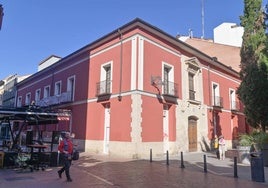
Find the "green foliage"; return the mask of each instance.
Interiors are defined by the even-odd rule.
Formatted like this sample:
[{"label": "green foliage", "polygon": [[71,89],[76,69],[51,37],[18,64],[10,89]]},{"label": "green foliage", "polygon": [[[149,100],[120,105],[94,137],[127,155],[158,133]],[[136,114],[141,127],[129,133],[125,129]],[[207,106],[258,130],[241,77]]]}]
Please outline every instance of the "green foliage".
[{"label": "green foliage", "polygon": [[257,144],[261,145],[266,144],[268,144],[268,134],[264,132],[254,132],[253,131],[252,136],[254,139],[254,143]]},{"label": "green foliage", "polygon": [[242,146],[250,146],[254,143],[254,139],[253,139],[252,135],[248,134],[243,134],[239,135],[239,145]]},{"label": "green foliage", "polygon": [[240,53],[241,57],[241,67],[240,76],[242,81],[237,91],[238,97],[244,105],[244,112],[246,116],[248,124],[255,128],[261,128],[264,132],[268,126],[268,99],[267,101],[268,92],[268,39],[266,31],[267,25],[266,26],[267,16],[266,12],[262,8],[262,0],[244,0],[245,7],[244,8],[244,15],[240,17],[241,24],[244,28],[243,42]]},{"label": "green foliage", "polygon": [[240,134],[239,137],[239,145],[242,146],[247,146],[258,145],[259,149],[260,147],[261,149],[264,144],[268,144],[268,133],[261,131],[254,131],[250,134]]}]

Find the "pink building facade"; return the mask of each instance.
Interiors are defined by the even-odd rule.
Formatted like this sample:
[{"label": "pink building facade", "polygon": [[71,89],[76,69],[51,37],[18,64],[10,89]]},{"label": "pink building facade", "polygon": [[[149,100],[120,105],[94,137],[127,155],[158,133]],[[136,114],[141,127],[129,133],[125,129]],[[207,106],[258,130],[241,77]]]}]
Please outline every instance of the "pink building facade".
[{"label": "pink building facade", "polygon": [[97,153],[125,156],[136,158],[148,157],[151,148],[154,155],[163,155],[167,150],[171,154],[176,154],[182,151],[188,152],[206,150],[210,148],[211,140],[215,134],[223,134],[227,140],[228,148],[233,148],[238,132],[246,132],[245,117],[241,110],[239,101],[236,95],[236,90],[240,83],[239,76],[237,72],[209,56],[138,18],[131,22],[65,57],[21,82],[17,87],[17,106],[29,105],[33,100],[39,106],[54,108],[67,109],[71,111],[72,115],[68,122],[61,121],[61,123],[50,128],[54,130],[69,130],[75,134],[81,150]]}]

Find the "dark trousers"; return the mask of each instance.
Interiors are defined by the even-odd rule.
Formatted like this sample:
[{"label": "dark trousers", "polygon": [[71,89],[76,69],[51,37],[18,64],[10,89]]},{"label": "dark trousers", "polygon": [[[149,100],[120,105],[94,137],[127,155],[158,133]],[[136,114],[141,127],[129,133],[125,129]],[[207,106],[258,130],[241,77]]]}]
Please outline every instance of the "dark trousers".
[{"label": "dark trousers", "polygon": [[213,149],[215,150],[216,156],[218,160],[220,157],[220,153],[218,148]]},{"label": "dark trousers", "polygon": [[58,171],[61,173],[63,173],[65,170],[66,177],[67,179],[71,179],[70,176],[70,169],[72,160],[69,160],[67,156],[63,156],[62,158],[63,160],[63,164],[64,166]]}]

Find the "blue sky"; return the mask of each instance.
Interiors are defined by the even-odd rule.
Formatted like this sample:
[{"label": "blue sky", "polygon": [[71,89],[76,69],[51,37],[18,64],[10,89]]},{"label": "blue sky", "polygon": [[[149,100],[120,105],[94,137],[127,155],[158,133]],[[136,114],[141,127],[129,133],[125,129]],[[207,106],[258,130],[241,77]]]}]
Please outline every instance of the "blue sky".
[{"label": "blue sky", "polygon": [[[0,31],[0,80],[9,75],[16,74],[23,75],[35,73],[40,62],[52,54],[62,57],[64,57],[103,36],[138,17],[166,32],[171,35],[187,35],[191,28],[195,37],[201,37],[202,33],[201,4],[202,0],[0,0],[0,4],[4,6],[4,15],[2,27]],[[239,16],[243,15],[243,0],[203,0],[204,4],[205,38],[213,38],[213,28],[224,22],[231,22],[240,24]]]}]

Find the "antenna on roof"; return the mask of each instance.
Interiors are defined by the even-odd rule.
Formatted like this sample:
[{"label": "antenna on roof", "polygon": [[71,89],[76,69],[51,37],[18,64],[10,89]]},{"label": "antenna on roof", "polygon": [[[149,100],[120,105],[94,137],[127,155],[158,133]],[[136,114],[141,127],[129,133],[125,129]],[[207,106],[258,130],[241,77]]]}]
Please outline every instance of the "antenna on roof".
[{"label": "antenna on roof", "polygon": [[201,0],[201,7],[202,5],[201,10],[202,24],[202,34],[201,38],[203,39],[205,37],[204,24],[204,0]]},{"label": "antenna on roof", "polygon": [[191,29],[189,29],[189,37],[192,38],[193,38],[193,30]]}]

